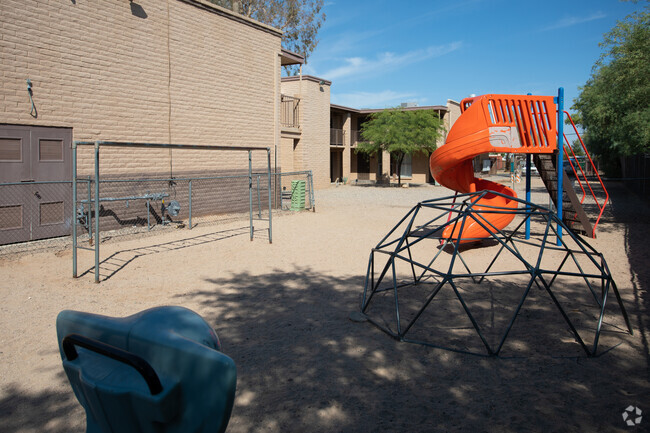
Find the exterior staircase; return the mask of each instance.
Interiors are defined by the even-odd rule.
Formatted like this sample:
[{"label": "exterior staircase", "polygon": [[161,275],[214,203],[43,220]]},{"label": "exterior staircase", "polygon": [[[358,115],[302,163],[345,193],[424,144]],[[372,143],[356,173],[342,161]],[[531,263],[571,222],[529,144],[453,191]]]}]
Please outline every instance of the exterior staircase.
[{"label": "exterior staircase", "polygon": [[[573,183],[565,172],[562,177],[562,219],[566,226],[570,228],[573,232],[579,234],[594,238],[595,236],[594,228],[582,205],[575,192]],[[539,173],[548,191],[553,202],[557,209],[558,203],[557,158],[557,151],[552,154],[534,154],[533,159]]]}]

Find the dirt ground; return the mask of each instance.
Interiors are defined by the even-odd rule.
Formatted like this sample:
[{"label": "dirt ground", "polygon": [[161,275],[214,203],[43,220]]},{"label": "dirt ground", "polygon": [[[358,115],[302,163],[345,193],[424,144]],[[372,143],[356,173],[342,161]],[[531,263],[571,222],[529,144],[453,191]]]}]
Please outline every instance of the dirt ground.
[{"label": "dirt ground", "polygon": [[[359,309],[370,250],[417,201],[451,194],[442,187],[389,188],[344,186],[316,192],[316,212],[286,213],[273,219],[273,243],[269,245],[264,223],[257,223],[254,242],[249,241],[247,222],[165,231],[154,236],[113,238],[102,244],[102,283],[94,284],[92,252],[80,252],[78,279],[72,279],[71,247],[55,242],[23,253],[0,248],[0,430],[4,432],[82,432],[85,428],[85,413],[75,398],[62,369],[55,331],[55,317],[63,308],[115,316],[126,316],[158,305],[180,305],[198,312],[217,330],[225,353],[238,365],[237,394],[228,432],[396,432],[465,431],[614,432],[650,430],[649,270],[650,206],[616,182],[609,185],[612,205],[606,213],[597,238],[588,242],[602,252],[616,281],[635,333],[627,334],[613,296],[605,318],[598,357],[587,357],[576,343],[568,327],[543,291],[535,291],[524,305],[499,357],[478,356],[396,341],[370,323],[350,321],[350,313]],[[437,309],[439,322],[428,335],[434,341],[467,325],[456,325],[457,310]],[[621,416],[630,404],[644,410],[640,426],[628,427]],[[477,336],[461,332],[449,342],[465,350]],[[537,179],[534,199],[545,205],[549,201]],[[490,286],[491,297],[496,300],[507,286]],[[466,252],[480,262],[487,249]],[[588,307],[580,301],[569,311],[578,312]],[[500,312],[495,305],[487,314]]]}]

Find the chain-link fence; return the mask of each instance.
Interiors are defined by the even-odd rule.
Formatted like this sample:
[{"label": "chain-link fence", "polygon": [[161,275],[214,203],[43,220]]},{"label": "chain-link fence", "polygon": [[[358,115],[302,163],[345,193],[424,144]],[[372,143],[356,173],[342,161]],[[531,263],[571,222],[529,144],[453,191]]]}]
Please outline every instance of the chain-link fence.
[{"label": "chain-link fence", "polygon": [[622,176],[626,185],[638,193],[645,195],[650,191],[650,154],[643,154],[639,155],[636,155],[621,157],[621,166]]},{"label": "chain-link fence", "polygon": [[[248,175],[203,177],[132,179],[108,179],[100,181],[100,231],[111,231],[111,237],[168,228],[191,228],[240,220],[268,221],[269,200],[268,173],[252,173],[250,190]],[[71,182],[0,183],[0,245],[70,235],[72,216],[72,191]],[[271,205],[274,212],[315,209],[312,176],[310,171],[298,172],[272,174],[271,193]],[[95,188],[93,178],[78,178],[75,216],[78,224],[78,239],[91,241],[93,236],[95,212],[94,207]]]},{"label": "chain-link fence", "polygon": [[301,172],[279,173],[274,175],[274,189],[276,196],[274,199],[274,208],[283,211],[291,211],[310,210],[315,211],[315,203],[313,187],[313,179],[311,171],[299,171]]}]

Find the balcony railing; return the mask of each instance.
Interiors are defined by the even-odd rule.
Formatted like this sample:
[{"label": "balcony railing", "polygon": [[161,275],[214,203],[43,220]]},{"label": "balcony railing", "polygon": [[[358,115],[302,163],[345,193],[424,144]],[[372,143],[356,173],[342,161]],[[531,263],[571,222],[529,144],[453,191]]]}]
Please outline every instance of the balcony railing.
[{"label": "balcony railing", "polygon": [[336,146],[340,146],[344,145],[344,131],[341,129],[330,128],[330,145]]},{"label": "balcony railing", "polygon": [[285,127],[296,128],[301,127],[299,122],[300,116],[299,107],[300,99],[286,95],[281,95],[281,126]]},{"label": "balcony railing", "polygon": [[351,130],[351,146],[353,147],[357,145],[359,141],[361,141],[360,131],[356,130]]}]

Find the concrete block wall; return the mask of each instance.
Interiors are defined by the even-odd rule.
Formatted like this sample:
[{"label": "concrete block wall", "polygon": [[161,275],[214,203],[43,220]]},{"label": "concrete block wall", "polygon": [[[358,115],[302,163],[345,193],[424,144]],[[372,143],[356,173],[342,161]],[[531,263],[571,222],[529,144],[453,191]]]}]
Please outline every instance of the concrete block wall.
[{"label": "concrete block wall", "polygon": [[314,188],[325,188],[330,186],[330,151],[329,147],[330,127],[330,90],[331,82],[310,76],[288,77],[282,80],[282,93],[293,96],[297,95],[301,98],[300,107],[300,117],[301,135],[298,144],[294,149],[294,170],[312,170],[313,176]]},{"label": "concrete block wall", "polygon": [[311,169],[304,166],[304,154],[305,142],[303,141],[302,132],[305,128],[303,123],[304,119],[303,111],[305,106],[305,102],[302,98],[301,94],[302,84],[300,80],[294,80],[283,77],[281,84],[281,94],[301,99],[298,105],[298,121],[300,126],[297,131],[284,129],[281,130],[281,139],[282,143],[279,160],[281,163],[280,171],[286,172],[308,170]]},{"label": "concrete block wall", "polygon": [[305,143],[304,165],[313,171],[314,188],[324,188],[330,186],[330,151],[329,147],[330,129],[330,82],[307,76],[307,80],[303,79],[302,92],[304,101],[302,113],[302,139]]},{"label": "concrete block wall", "polygon": [[446,130],[445,136],[441,141],[443,142],[438,145],[439,146],[443,144],[447,134],[453,125],[460,116],[461,115],[460,104],[459,102],[449,99],[448,98],[446,106],[448,110],[444,118],[444,122]]},{"label": "concrete block wall", "polygon": [[[279,141],[279,61],[281,33],[275,29],[242,17],[202,0],[139,0],[133,3],[123,0],[92,1],[2,0],[0,4],[0,72],[3,84],[0,93],[0,123],[73,127],[74,140],[103,140],[212,145],[274,147]],[[246,157],[234,159],[216,152],[197,152],[178,158],[168,150],[132,151],[122,149],[101,152],[102,175],[128,176],[135,171],[143,173],[175,173],[220,170],[239,172],[248,168]],[[90,173],[93,167],[88,148],[79,155],[80,174]],[[33,82],[33,98],[39,117],[31,117],[26,78]],[[266,170],[266,154],[254,157],[255,168]]]}]

